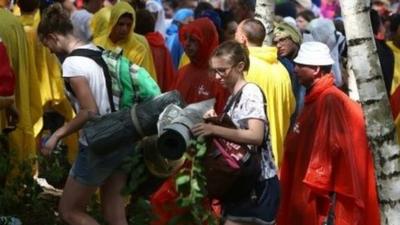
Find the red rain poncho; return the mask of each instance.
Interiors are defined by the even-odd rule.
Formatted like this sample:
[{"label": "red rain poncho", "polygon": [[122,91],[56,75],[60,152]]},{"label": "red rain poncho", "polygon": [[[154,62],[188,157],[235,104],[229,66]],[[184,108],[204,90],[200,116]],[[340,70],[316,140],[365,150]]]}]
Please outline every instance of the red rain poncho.
[{"label": "red rain poncho", "polygon": [[152,32],[145,35],[146,38],[151,48],[154,63],[157,75],[157,82],[163,92],[173,89],[173,86],[176,78],[171,55],[165,44],[165,41],[162,35],[158,32]]},{"label": "red rain poncho", "polygon": [[10,63],[5,46],[4,45],[0,38],[0,99],[8,98],[13,97],[15,88],[15,76],[11,67]]},{"label": "red rain poncho", "polygon": [[214,79],[209,76],[208,71],[208,62],[211,55],[214,50],[218,45],[218,34],[216,29],[212,22],[207,18],[200,18],[182,27],[180,31],[180,40],[183,46],[185,46],[187,36],[190,36],[198,41],[198,52],[188,65],[186,65],[179,69],[177,81],[175,87],[181,94],[187,104],[194,103],[212,98],[216,98],[216,103],[215,108],[217,112],[221,112],[229,95],[229,93]]},{"label": "red rain poncho", "polygon": [[336,192],[335,225],[379,225],[380,221],[372,156],[368,146],[362,110],[358,104],[352,101],[338,89],[334,85],[334,78],[330,75],[323,77],[314,85],[306,96],[304,108],[296,122],[292,131],[288,134],[285,144],[285,149],[283,163],[281,170],[282,201],[278,217],[278,225],[321,225],[324,218],[326,217],[330,202],[329,193]]}]

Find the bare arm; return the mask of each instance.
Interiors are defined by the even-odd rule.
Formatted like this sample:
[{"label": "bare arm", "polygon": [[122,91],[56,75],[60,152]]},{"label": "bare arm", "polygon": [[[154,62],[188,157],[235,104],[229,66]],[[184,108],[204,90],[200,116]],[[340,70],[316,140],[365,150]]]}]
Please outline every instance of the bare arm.
[{"label": "bare arm", "polygon": [[97,105],[93,96],[86,78],[82,77],[73,77],[68,79],[77,99],[80,107],[79,112],[71,121],[66,123],[61,127],[55,131],[53,135],[51,136],[42,149],[42,153],[46,155],[50,154],[56,145],[58,140],[75,132],[82,128],[85,123],[92,117],[98,113]]},{"label": "bare arm", "polygon": [[257,146],[261,145],[264,137],[264,121],[257,119],[248,119],[248,129],[232,129],[219,126],[211,124],[203,123],[196,124],[192,129],[192,133],[196,136],[207,136],[212,135],[221,137],[234,142],[244,144],[257,145]]}]

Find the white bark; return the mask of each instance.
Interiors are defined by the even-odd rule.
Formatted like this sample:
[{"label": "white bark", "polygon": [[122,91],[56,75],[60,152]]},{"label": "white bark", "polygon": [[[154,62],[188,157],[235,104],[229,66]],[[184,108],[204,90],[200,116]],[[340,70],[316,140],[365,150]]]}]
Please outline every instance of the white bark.
[{"label": "white bark", "polygon": [[375,161],[375,166],[381,211],[381,224],[385,225],[389,224],[400,225],[400,175],[399,162],[400,150],[395,137],[395,131],[389,103],[382,77],[383,77],[377,53],[371,26],[369,13],[370,8],[367,0],[340,0],[346,33],[348,48],[349,59],[351,62],[351,69],[354,73],[357,81],[357,85],[359,90],[360,100],[362,104],[367,128],[367,133],[373,153]]},{"label": "white bark", "polygon": [[273,24],[274,18],[275,0],[257,0],[256,5],[256,7],[255,18],[259,20],[263,23],[266,30],[266,36],[264,41],[264,45],[271,46],[272,46],[273,36],[273,28],[274,28]]}]

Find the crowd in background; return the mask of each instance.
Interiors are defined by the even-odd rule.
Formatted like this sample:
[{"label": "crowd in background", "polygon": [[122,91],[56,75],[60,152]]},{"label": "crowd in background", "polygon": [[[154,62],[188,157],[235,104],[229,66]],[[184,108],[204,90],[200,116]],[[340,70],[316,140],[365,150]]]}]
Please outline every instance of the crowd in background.
[{"label": "crowd in background", "polygon": [[[271,154],[264,156],[266,172],[262,175],[266,179],[275,179],[282,168],[283,185],[292,186],[291,180],[302,183],[303,173],[293,178],[292,171],[303,167],[292,167],[287,162],[296,163],[285,151],[293,152],[298,137],[294,137],[300,119],[304,119],[305,108],[310,106],[311,87],[305,85],[299,73],[303,73],[301,66],[306,65],[322,68],[326,64],[309,64],[300,62],[301,45],[307,42],[319,42],[327,45],[332,62],[327,73],[333,77],[332,84],[357,103],[359,99],[354,75],[349,70],[346,36],[338,0],[276,0],[272,46],[266,46],[263,42],[267,33],[262,23],[254,18],[256,0],[120,0],[19,0],[15,1],[0,0],[0,126],[3,132],[9,133],[10,143],[20,161],[33,156],[39,151],[37,143],[41,138],[45,129],[54,132],[59,128],[51,125],[53,120],[62,120],[61,124],[73,121],[80,106],[70,104],[71,93],[64,91],[64,79],[77,72],[72,65],[86,67],[84,62],[71,63],[67,51],[91,43],[106,50],[119,51],[132,62],[145,69],[163,92],[177,89],[188,104],[212,98],[216,98],[215,113],[222,113],[227,102],[236,92],[235,85],[243,81],[257,84],[263,94],[253,97],[262,102],[261,96],[265,94],[266,103],[262,111],[256,113],[250,110],[254,105],[244,105],[242,115],[246,119],[257,117],[266,122]],[[389,97],[396,128],[400,128],[400,2],[396,0],[372,0],[370,18],[386,90]],[[65,28],[72,24],[72,40],[68,30],[56,30],[61,36],[53,35],[54,30],[43,30],[46,9],[58,2],[69,17],[69,22],[65,22]],[[240,224],[246,222],[257,224],[273,224],[274,216],[260,219],[258,209],[242,205],[242,211],[230,206],[225,224]],[[245,47],[249,60],[245,68],[237,67],[241,61],[229,60],[220,65],[214,59],[222,56],[216,54],[231,43],[230,48],[238,47],[228,41],[234,41]],[[290,210],[291,204],[304,204],[286,195],[288,191],[282,191],[281,211],[289,214],[278,216],[281,224],[294,224],[284,218],[293,212],[293,218],[304,219]],[[70,135],[63,135],[63,141],[68,144],[71,163],[79,152],[77,131]],[[166,199],[151,199],[160,206],[156,210],[161,217],[158,224],[163,224],[173,216],[163,210],[162,205],[173,204],[174,195]],[[236,69],[240,70],[231,85],[223,77]],[[173,189],[171,182],[166,181],[155,196]],[[65,220],[72,221],[73,210],[67,212]],[[343,204],[340,212],[350,210],[349,205]],[[239,220],[243,217],[250,217],[255,220]],[[364,203],[360,200],[356,205],[362,208]],[[241,117],[236,122],[248,129],[247,125],[240,124]],[[252,94],[257,93],[258,89],[253,87]],[[314,115],[308,114],[308,119],[313,120]],[[264,183],[261,190],[268,190]],[[357,217],[344,215],[353,220]],[[346,224],[344,220],[337,224]]]}]

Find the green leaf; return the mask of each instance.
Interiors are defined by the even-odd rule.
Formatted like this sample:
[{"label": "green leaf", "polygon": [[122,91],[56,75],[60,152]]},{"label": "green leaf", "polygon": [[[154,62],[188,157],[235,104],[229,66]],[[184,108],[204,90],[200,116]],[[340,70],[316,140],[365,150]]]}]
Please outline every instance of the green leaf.
[{"label": "green leaf", "polygon": [[207,151],[207,148],[203,145],[202,145],[198,148],[197,149],[196,157],[201,157],[205,155]]},{"label": "green leaf", "polygon": [[188,175],[182,175],[178,176],[175,182],[176,184],[176,186],[180,186],[189,182],[190,180],[190,176]]},{"label": "green leaf", "polygon": [[193,190],[200,191],[200,186],[199,188],[198,180],[194,179],[192,180],[191,181],[191,187]]}]

